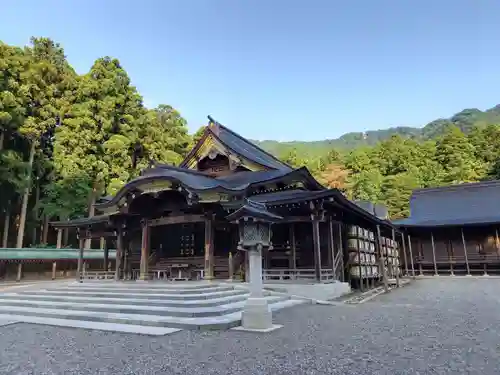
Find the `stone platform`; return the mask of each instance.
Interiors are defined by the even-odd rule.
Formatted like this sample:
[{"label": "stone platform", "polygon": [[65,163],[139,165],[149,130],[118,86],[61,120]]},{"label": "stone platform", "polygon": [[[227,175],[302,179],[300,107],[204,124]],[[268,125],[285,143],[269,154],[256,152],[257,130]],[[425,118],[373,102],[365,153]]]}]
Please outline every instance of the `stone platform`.
[{"label": "stone platform", "polygon": [[[104,281],[79,283],[73,282],[46,288],[0,293],[0,320],[102,330],[157,335],[163,335],[185,329],[227,329],[241,325],[242,310],[250,293],[244,285],[233,285],[203,282],[170,283],[150,282],[143,283]],[[295,299],[282,295],[275,295],[271,292],[266,292],[265,297],[272,311],[304,303],[304,300]]]}]

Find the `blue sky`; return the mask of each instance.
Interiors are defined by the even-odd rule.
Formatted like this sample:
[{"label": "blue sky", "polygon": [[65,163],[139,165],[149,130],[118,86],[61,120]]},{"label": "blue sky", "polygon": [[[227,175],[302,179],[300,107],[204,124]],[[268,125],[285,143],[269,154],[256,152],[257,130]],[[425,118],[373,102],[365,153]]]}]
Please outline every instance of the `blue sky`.
[{"label": "blue sky", "polygon": [[243,135],[252,139],[311,140],[337,137],[347,132],[371,130],[401,125],[420,126],[439,117],[447,117],[464,108],[474,107],[485,109],[500,103],[500,0],[169,0],[118,1],[112,0],[19,0],[3,3],[0,27],[0,41],[18,45],[27,44],[30,36],[49,36],[62,44],[71,63],[80,74],[86,72],[96,58],[108,55],[119,59],[149,106],[164,103],[175,106],[188,121],[191,132],[206,123],[208,114]]}]

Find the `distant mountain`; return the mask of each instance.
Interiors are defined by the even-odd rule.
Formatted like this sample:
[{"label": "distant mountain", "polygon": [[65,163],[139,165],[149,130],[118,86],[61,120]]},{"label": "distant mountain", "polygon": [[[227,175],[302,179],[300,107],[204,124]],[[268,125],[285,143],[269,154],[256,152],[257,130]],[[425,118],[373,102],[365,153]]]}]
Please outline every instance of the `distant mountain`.
[{"label": "distant mountain", "polygon": [[333,148],[340,150],[346,150],[364,146],[371,146],[396,134],[406,137],[421,139],[430,139],[440,135],[448,125],[454,125],[460,128],[462,131],[467,132],[477,125],[500,124],[500,104],[490,109],[483,111],[475,108],[465,109],[458,113],[448,119],[438,119],[431,122],[421,128],[411,127],[396,127],[385,129],[372,131],[347,133],[336,139],[331,139],[306,142],[302,141],[282,142],[270,140],[258,141],[253,141],[268,152],[280,156],[286,153],[292,149],[296,149],[298,153],[304,153],[311,156],[322,155]]}]

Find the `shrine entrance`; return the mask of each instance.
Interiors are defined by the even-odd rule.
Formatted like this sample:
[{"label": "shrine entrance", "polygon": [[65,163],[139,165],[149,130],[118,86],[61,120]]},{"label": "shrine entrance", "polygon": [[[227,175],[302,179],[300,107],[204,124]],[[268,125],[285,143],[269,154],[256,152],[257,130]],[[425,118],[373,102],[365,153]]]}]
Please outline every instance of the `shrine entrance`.
[{"label": "shrine entrance", "polygon": [[[186,223],[162,225],[151,227],[150,232],[150,254],[149,269],[155,279],[204,279],[205,263],[205,222],[195,222],[193,223]],[[220,279],[227,279],[229,275],[229,252],[235,255],[239,235],[236,225],[224,222],[215,222],[213,226],[213,245],[214,249],[213,264],[214,277]]]}]

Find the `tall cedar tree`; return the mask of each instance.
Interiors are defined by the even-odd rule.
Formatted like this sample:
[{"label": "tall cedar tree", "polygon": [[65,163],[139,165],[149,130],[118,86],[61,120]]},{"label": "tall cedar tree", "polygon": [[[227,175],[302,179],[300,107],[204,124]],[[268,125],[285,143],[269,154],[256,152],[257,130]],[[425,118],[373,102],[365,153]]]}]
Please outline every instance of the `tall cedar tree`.
[{"label": "tall cedar tree", "polygon": [[20,249],[23,245],[27,211],[32,179],[33,164],[37,148],[45,148],[47,143],[51,142],[52,138],[60,113],[60,102],[64,93],[63,84],[66,80],[65,75],[73,73],[67,64],[63,49],[60,45],[47,38],[32,38],[30,47],[25,48],[27,60],[27,69],[21,74],[21,86],[20,90],[22,94],[26,111],[26,115],[23,123],[19,129],[20,134],[28,140],[29,146],[28,166],[30,170],[29,174],[28,183],[23,193],[16,246]]}]

